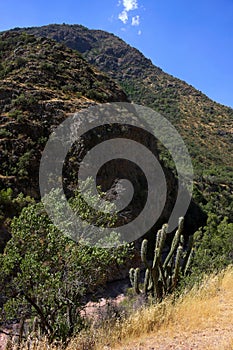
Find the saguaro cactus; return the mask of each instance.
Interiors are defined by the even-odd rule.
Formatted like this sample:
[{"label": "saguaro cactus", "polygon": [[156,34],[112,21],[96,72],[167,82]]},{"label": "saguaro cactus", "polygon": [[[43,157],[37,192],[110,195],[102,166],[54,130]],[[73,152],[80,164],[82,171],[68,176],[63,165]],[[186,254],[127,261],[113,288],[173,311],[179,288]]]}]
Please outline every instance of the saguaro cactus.
[{"label": "saguaro cactus", "polygon": [[144,239],[141,246],[141,259],[144,264],[146,269],[145,274],[144,281],[140,289],[140,268],[131,268],[129,272],[131,284],[136,294],[144,293],[146,296],[150,294],[159,302],[163,299],[164,296],[171,292],[176,288],[181,274],[186,274],[191,258],[192,253],[193,237],[190,236],[187,249],[184,252],[184,238],[182,234],[183,228],[184,218],[180,218],[177,230],[172,241],[170,249],[166,257],[163,262],[162,255],[166,239],[168,224],[163,224],[162,229],[157,232],[154,253],[153,262],[148,262],[147,255],[148,241]]}]

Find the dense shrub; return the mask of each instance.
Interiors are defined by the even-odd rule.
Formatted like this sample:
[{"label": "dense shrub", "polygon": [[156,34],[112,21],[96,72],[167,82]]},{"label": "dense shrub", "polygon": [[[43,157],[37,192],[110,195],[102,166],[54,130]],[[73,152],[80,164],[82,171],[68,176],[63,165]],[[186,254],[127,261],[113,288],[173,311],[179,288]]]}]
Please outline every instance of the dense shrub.
[{"label": "dense shrub", "polygon": [[195,233],[195,240],[194,257],[191,266],[190,275],[184,279],[184,284],[187,285],[192,286],[194,283],[202,281],[204,275],[222,271],[224,268],[233,263],[233,223],[228,223],[228,218],[226,217],[220,221],[217,215],[209,212],[207,223],[205,226]]},{"label": "dense shrub", "polygon": [[[51,339],[58,338],[64,340],[84,326],[80,312],[85,301],[85,297],[88,292],[93,292],[99,285],[103,285],[106,281],[106,276],[114,264],[122,263],[129,252],[127,245],[117,249],[108,249],[76,243],[58,230],[51,222],[41,203],[37,203],[24,208],[18,218],[14,218],[12,224],[12,238],[7,244],[3,255],[0,255],[0,294],[3,298],[3,307],[0,322],[12,321],[16,319],[32,319],[36,316],[38,320],[40,331]],[[86,208],[82,207],[82,203],[77,196],[72,205],[74,209],[79,205],[79,211],[86,215]]]}]

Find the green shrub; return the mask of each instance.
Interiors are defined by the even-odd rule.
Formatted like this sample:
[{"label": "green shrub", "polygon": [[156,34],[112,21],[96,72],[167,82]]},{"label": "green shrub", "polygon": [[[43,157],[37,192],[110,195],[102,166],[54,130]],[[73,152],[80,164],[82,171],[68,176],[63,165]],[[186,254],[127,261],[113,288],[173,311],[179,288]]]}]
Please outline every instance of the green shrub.
[{"label": "green shrub", "polygon": [[38,102],[38,99],[35,97],[31,95],[28,95],[28,96],[23,93],[17,97],[17,98],[12,101],[12,105],[16,107],[20,107],[22,110],[26,110],[30,109],[35,108]]},{"label": "green shrub", "polygon": [[24,67],[27,61],[25,58],[19,56],[19,58],[18,56],[15,60],[16,67],[19,68]]},{"label": "green shrub", "polygon": [[[107,249],[78,244],[59,231],[51,222],[41,203],[37,203],[24,208],[19,217],[14,219],[12,223],[12,239],[8,242],[3,255],[0,255],[0,293],[3,297],[4,302],[0,322],[12,321],[14,319],[20,319],[37,317],[41,333],[48,336],[50,340],[57,338],[64,340],[82,328],[84,324],[80,314],[86,293],[94,291],[96,287],[105,283],[107,273],[113,264],[117,261],[122,263],[124,259],[129,253],[129,248]],[[81,204],[78,199],[74,201],[73,206],[79,204],[79,209],[86,216],[85,208],[80,208]]]},{"label": "green shrub", "polygon": [[221,222],[216,214],[209,213],[207,222],[206,226],[205,226],[195,233],[195,237],[194,256],[191,266],[191,274],[183,279],[183,287],[192,287],[196,283],[200,283],[205,275],[219,272],[225,268],[229,265],[233,263],[233,223],[228,223],[228,219],[225,217]]},{"label": "green shrub", "polygon": [[17,119],[24,116],[22,116],[23,112],[20,110],[16,109],[14,110],[10,112],[9,112],[8,116],[11,118],[13,118],[17,120],[19,120]]},{"label": "green shrub", "polygon": [[17,161],[17,166],[16,173],[21,177],[22,177],[28,176],[28,169],[30,165],[32,153],[32,151],[27,151],[20,157],[18,163]]},{"label": "green shrub", "polygon": [[192,268],[194,273],[195,272],[201,273],[205,272],[210,273],[214,271],[220,271],[228,265],[233,262],[233,223],[228,223],[228,218],[225,217],[220,223],[217,215],[210,213],[207,221],[207,225],[201,229],[195,234],[197,242],[195,250],[195,254]]},{"label": "green shrub", "polygon": [[3,129],[0,129],[0,137],[4,138],[7,137],[5,138],[10,137],[12,136],[12,133],[6,129],[5,128],[1,128]]}]

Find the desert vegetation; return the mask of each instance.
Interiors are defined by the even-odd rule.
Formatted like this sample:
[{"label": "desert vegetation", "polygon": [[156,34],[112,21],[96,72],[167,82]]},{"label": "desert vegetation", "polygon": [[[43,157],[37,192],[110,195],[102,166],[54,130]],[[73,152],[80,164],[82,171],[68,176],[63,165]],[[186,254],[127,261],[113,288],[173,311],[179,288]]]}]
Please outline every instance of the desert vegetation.
[{"label": "desert vegetation", "polygon": [[[86,295],[95,291],[107,281],[107,271],[111,272],[117,264],[120,269],[133,251],[129,245],[110,250],[77,244],[59,232],[51,223],[44,211],[43,206],[39,204],[31,204],[23,209],[19,217],[12,221],[12,236],[1,256],[1,292],[3,307],[1,317],[2,326],[19,319],[18,337],[14,337],[18,342],[18,346],[41,347],[49,348],[67,346],[67,349],[98,349],[105,344],[115,346],[120,342],[143,336],[153,331],[165,330],[165,324],[172,329],[173,324],[190,316],[189,327],[197,326],[197,314],[192,321],[192,307],[199,302],[203,327],[207,327],[209,321],[207,315],[212,306],[212,294],[218,297],[220,288],[227,281],[232,280],[232,271],[231,267],[233,250],[233,224],[229,224],[226,218],[218,224],[216,216],[210,216],[202,232],[196,233],[190,241],[194,242],[183,251],[182,246],[183,238],[181,234],[183,219],[181,220],[166,257],[162,260],[161,256],[162,248],[165,243],[166,225],[158,231],[154,258],[151,264],[147,259],[147,239],[142,242],[141,256],[146,267],[144,281],[140,279],[139,269],[130,269],[129,273],[132,285],[120,304],[115,304],[111,299],[94,319],[86,317],[82,312],[87,302]],[[211,296],[206,312],[205,301]],[[81,205],[78,201],[79,211]]]},{"label": "desert vegetation", "polygon": [[[232,316],[233,251],[232,124],[233,110],[212,101],[189,85],[165,73],[156,67],[137,50],[110,34],[99,31],[91,31],[81,26],[53,25],[41,28],[17,29],[0,34],[0,239],[0,335],[5,335],[6,349],[65,349],[70,350],[135,349],[164,348],[174,342],[185,349],[200,345],[200,349],[216,349],[229,350],[233,348],[233,336],[230,331]],[[97,103],[129,100],[150,107],[166,116],[175,126],[186,142],[194,165],[194,184],[193,201],[189,214],[196,226],[188,225],[186,217],[180,218],[178,229],[167,235],[167,224],[164,219],[160,227],[153,227],[142,241],[111,248],[94,247],[81,240],[75,241],[60,232],[50,220],[40,199],[38,183],[38,170],[41,154],[50,134],[69,114]],[[90,210],[80,193],[67,187],[69,206],[83,218],[104,227],[114,227],[118,217]],[[159,143],[157,151],[170,183],[170,202],[174,201],[171,195],[176,179],[175,165]],[[104,297],[103,306],[98,306],[110,282],[126,280],[128,284],[121,299]],[[71,166],[65,170],[75,178],[79,148],[77,153],[67,161]],[[118,237],[114,235],[101,242],[103,246],[118,246]],[[199,344],[195,336],[202,337],[205,332],[213,341]],[[71,40],[76,34],[82,39],[77,46]],[[95,311],[87,312],[88,301],[93,303]],[[222,335],[221,343],[216,340],[215,329]],[[54,204],[62,211],[62,205],[55,199]],[[145,193],[139,193],[137,199],[143,200]],[[93,140],[100,134],[93,134]],[[108,133],[103,129],[104,137]]]}]

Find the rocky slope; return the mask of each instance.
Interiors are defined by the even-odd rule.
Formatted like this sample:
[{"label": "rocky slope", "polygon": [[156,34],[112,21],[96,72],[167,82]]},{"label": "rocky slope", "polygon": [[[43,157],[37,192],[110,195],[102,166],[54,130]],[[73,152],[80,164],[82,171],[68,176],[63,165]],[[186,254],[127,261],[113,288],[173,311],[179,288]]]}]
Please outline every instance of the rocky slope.
[{"label": "rocky slope", "polygon": [[0,133],[1,167],[0,178],[1,186],[9,185],[15,183],[15,187],[20,191],[27,186],[27,193],[36,197],[35,181],[40,154],[47,138],[55,126],[65,119],[66,115],[96,103],[114,101],[127,101],[126,95],[118,85],[108,77],[91,66],[77,53],[60,44],[55,45],[51,40],[36,38],[30,35],[11,32],[0,35],[0,73],[1,77],[0,96],[1,129]]},{"label": "rocky slope", "polygon": [[189,150],[195,169],[195,196],[204,206],[209,202],[208,210],[216,211],[222,215],[227,215],[233,220],[232,212],[233,194],[233,160],[232,156],[233,146],[233,109],[219,104],[211,100],[205,95],[183,81],[167,74],[157,67],[138,50],[129,46],[122,40],[112,34],[99,30],[91,30],[79,25],[55,25],[23,29],[38,36],[51,38],[59,42],[63,42],[67,46],[80,52],[88,61],[113,78],[121,85],[131,100],[137,103],[151,107],[165,116],[172,122],[184,139]]},{"label": "rocky slope", "polygon": [[[126,94],[115,81],[86,62],[80,54],[61,43],[57,43],[48,38],[35,36],[21,31],[8,31],[0,35],[0,73],[1,77],[0,96],[0,162],[0,221],[4,222],[5,218],[14,216],[30,198],[14,198],[21,192],[34,198],[39,199],[38,172],[41,155],[48,137],[54,128],[59,124],[71,113],[100,102],[128,101]],[[104,167],[99,174],[100,184],[106,192],[117,177],[127,178],[134,183],[136,196],[127,209],[131,218],[135,217],[142,209],[145,203],[147,183],[137,168],[129,168],[128,163],[122,163],[119,169],[120,173],[116,174],[116,164],[110,164],[108,170]],[[164,166],[168,187],[168,192],[166,205],[158,226],[168,219],[175,201],[176,181],[171,172]],[[139,141],[158,155],[157,144],[153,138],[130,128],[124,131],[125,137]],[[72,161],[79,158],[80,154],[78,149],[75,157],[70,158],[69,168],[64,167],[65,176],[72,183],[78,164]],[[101,130],[103,139],[111,138],[114,134],[122,136],[123,131],[114,126],[109,136],[106,129]],[[192,205],[190,226],[197,228],[195,216],[201,214],[194,202]],[[93,147],[98,140],[95,133],[84,140],[85,150]],[[3,225],[0,236],[3,241],[0,245],[4,246],[7,231]],[[70,189],[64,184],[68,194]],[[69,178],[69,174],[74,174],[73,178]],[[12,188],[13,192],[7,190]]]},{"label": "rocky slope", "polygon": [[[38,172],[41,153],[52,130],[66,118],[68,114],[100,102],[121,101],[128,101],[124,91],[112,79],[89,64],[76,52],[63,45],[46,38],[37,38],[29,34],[13,32],[0,33],[0,75],[1,79],[0,90],[0,225],[7,217],[11,217],[16,214],[22,205],[26,204],[23,198],[13,199],[21,192],[34,198],[39,198]],[[2,227],[0,234],[0,250],[8,236],[6,228]]]},{"label": "rocky slope", "polygon": [[151,107],[167,116],[172,123],[177,127],[179,131],[186,140],[195,164],[202,163],[202,170],[206,170],[209,166],[216,165],[227,165],[232,166],[232,153],[233,131],[232,127],[233,117],[233,110],[229,108],[214,102],[202,93],[186,83],[172,76],[167,74],[157,67],[138,50],[128,45],[122,40],[112,34],[99,30],[90,30],[85,27],[78,25],[51,25],[38,28],[28,28],[27,31],[38,36],[48,37],[54,39],[59,42],[63,42],[66,46],[79,51],[89,62],[97,67],[119,82],[132,100],[137,103],[143,104]]}]

